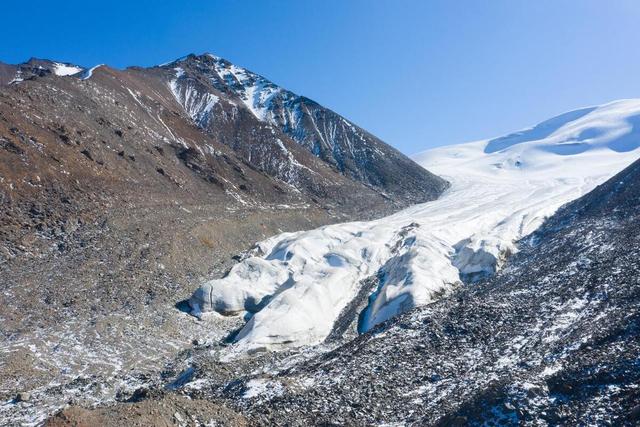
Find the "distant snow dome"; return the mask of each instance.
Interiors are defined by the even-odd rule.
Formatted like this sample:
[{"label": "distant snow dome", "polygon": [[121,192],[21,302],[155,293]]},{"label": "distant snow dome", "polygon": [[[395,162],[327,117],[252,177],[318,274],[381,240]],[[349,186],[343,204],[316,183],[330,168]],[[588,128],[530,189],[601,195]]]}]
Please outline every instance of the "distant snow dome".
[{"label": "distant snow dome", "polygon": [[[424,167],[450,181],[452,186],[438,200],[414,206],[380,220],[329,225],[314,230],[276,235],[259,243],[260,256],[252,256],[235,265],[225,278],[208,281],[194,293],[190,302],[195,315],[211,309],[229,315],[247,311],[255,313],[235,337],[238,349],[266,348],[278,350],[285,347],[318,344],[328,337],[352,307],[365,307],[359,312],[350,313],[351,321],[361,333],[413,307],[433,303],[459,286],[495,272],[510,254],[517,252],[516,241],[534,231],[562,205],[587,193],[640,157],[640,99],[618,101],[565,113],[531,128],[499,138],[433,149],[416,155],[415,160]],[[365,283],[373,283],[373,288],[361,292]]]},{"label": "distant snow dome", "polygon": [[484,153],[493,153],[504,150],[517,145],[529,143],[528,148],[536,148],[562,155],[578,154],[590,150],[605,147],[618,152],[632,151],[640,146],[640,111],[638,111],[637,100],[624,100],[598,107],[589,107],[565,113],[548,120],[528,129],[488,141],[484,149]]}]

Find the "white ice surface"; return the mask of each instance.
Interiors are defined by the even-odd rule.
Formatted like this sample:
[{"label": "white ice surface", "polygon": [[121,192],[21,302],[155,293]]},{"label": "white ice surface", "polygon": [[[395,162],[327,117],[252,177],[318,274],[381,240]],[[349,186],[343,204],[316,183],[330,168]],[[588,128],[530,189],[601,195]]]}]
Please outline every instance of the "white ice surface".
[{"label": "white ice surface", "polygon": [[360,325],[363,331],[410,308],[432,302],[453,289],[460,281],[460,273],[490,273],[499,267],[503,257],[517,250],[514,241],[532,232],[562,205],[590,191],[640,156],[640,100],[623,100],[597,107],[566,113],[532,128],[505,137],[433,149],[414,156],[417,162],[451,182],[451,188],[436,201],[417,205],[380,220],[337,224],[303,232],[280,234],[259,243],[260,253],[236,265],[227,277],[206,283],[194,294],[207,301],[201,309],[225,312],[255,311],[254,315],[237,336],[237,346],[246,349],[260,347],[276,349],[282,346],[316,344],[328,337],[339,314],[357,294],[363,279],[375,275],[382,278],[378,288],[371,296]]},{"label": "white ice surface", "polygon": [[68,76],[76,74],[83,71],[84,69],[80,67],[68,64],[58,63],[54,63],[54,67],[53,72],[58,76]]}]

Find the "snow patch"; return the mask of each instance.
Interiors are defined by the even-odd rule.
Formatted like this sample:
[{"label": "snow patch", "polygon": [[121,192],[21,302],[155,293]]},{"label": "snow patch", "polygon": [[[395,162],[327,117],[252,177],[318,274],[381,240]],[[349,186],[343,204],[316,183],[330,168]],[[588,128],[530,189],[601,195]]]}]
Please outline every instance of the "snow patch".
[{"label": "snow patch", "polygon": [[53,63],[53,71],[55,75],[60,76],[68,76],[77,74],[85,70],[80,67],[74,65],[61,63]]}]

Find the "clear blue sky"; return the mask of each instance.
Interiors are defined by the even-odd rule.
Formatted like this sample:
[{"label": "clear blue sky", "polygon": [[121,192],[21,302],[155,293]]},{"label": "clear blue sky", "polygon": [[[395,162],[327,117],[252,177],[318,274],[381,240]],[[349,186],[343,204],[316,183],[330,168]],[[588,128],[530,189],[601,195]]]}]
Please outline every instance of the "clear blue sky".
[{"label": "clear blue sky", "polygon": [[562,111],[621,98],[640,97],[640,0],[509,0],[471,1],[388,0],[204,1],[40,1],[3,3],[3,22],[0,26],[0,61],[14,63],[25,61],[31,56],[69,61],[87,66],[104,63],[117,67],[163,63],[189,53],[212,52],[259,73],[281,85],[337,111],[408,154],[436,146],[496,136],[534,124]]}]

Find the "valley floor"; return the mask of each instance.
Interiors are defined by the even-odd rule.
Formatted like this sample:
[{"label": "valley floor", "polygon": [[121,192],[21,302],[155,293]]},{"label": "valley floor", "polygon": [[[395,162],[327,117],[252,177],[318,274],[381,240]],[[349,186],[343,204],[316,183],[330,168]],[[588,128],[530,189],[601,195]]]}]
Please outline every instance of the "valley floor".
[{"label": "valley floor", "polygon": [[[255,210],[230,208],[215,203],[201,204],[169,201],[148,206],[139,202],[124,209],[105,212],[105,219],[69,241],[65,252],[54,251],[27,258],[15,258],[1,265],[2,283],[0,300],[0,425],[38,425],[60,408],[71,403],[90,406],[128,396],[144,384],[158,380],[177,355],[199,344],[219,342],[232,330],[242,325],[242,318],[212,318],[199,322],[185,311],[184,304],[194,285],[208,277],[221,275],[235,262],[231,257],[246,249],[256,240],[285,229],[304,229],[330,221],[327,216],[312,209],[297,209],[278,207]],[[24,392],[29,394],[28,401],[18,402],[15,397]]]}]

